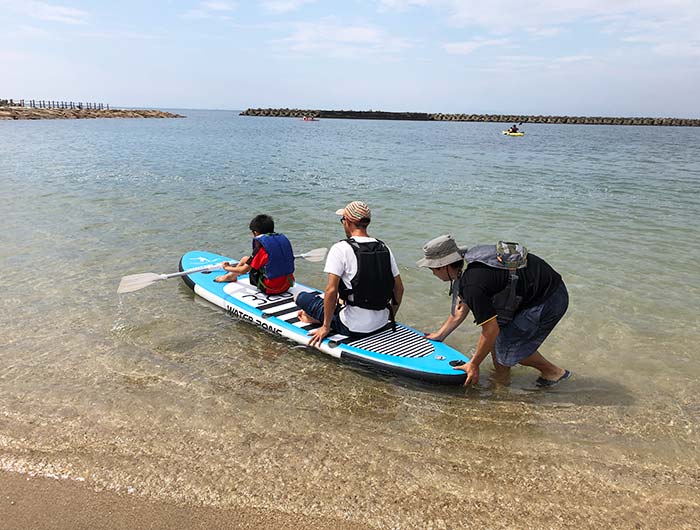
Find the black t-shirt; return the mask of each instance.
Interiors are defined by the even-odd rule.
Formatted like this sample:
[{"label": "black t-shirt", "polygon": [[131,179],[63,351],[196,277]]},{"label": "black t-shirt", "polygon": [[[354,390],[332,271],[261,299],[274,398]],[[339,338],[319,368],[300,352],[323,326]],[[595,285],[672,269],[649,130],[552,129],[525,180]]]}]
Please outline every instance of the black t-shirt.
[{"label": "black t-shirt", "polygon": [[[463,273],[460,280],[460,296],[474,314],[475,324],[480,325],[496,316],[496,312],[492,303],[492,297],[506,288],[510,280],[509,270],[493,268],[479,262],[471,262]],[[519,309],[523,309],[543,303],[548,297],[552,295],[562,282],[561,276],[548,264],[542,259],[529,252],[527,259],[527,267],[516,271],[519,277],[516,289],[516,295],[523,297]]]}]

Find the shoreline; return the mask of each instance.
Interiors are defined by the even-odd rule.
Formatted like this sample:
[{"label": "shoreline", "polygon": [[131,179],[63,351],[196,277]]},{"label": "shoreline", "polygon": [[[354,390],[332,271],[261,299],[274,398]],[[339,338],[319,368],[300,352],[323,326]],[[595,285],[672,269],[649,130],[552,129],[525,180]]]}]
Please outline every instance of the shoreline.
[{"label": "shoreline", "polygon": [[604,117],[523,115],[479,114],[459,114],[371,111],[290,109],[286,108],[249,108],[238,115],[243,116],[276,117],[301,118],[305,117],[333,119],[399,120],[404,121],[446,121],[479,122],[526,123],[601,125],[677,126],[686,127],[700,127],[700,119],[673,118],[631,117]]},{"label": "shoreline", "polygon": [[233,530],[271,530],[309,528],[317,530],[369,530],[373,528],[360,522],[312,516],[262,508],[189,506],[146,498],[133,494],[122,494],[111,491],[96,491],[87,483],[68,480],[29,476],[7,471],[0,471],[0,526],[17,530],[34,530],[38,528],[50,528],[54,530],[98,529],[113,530],[130,528],[168,530],[208,530],[212,529]]},{"label": "shoreline", "polygon": [[164,111],[141,109],[79,109],[37,108],[13,106],[9,107],[0,107],[0,120],[30,120],[53,119],[87,119],[110,118],[185,118],[185,116]]}]

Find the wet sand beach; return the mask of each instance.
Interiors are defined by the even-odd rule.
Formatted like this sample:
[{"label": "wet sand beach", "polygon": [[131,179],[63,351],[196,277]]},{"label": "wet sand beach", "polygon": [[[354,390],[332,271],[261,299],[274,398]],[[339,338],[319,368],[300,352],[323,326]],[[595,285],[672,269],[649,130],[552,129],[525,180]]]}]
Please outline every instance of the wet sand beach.
[{"label": "wet sand beach", "polygon": [[[252,491],[242,491],[239,500],[229,493],[219,497],[213,504],[202,504],[193,499],[174,501],[182,485],[173,485],[173,491],[114,492],[90,481],[32,477],[19,473],[0,472],[0,526],[3,530],[143,529],[294,529],[343,530],[432,528],[437,529],[603,529],[696,529],[700,508],[700,476],[697,467],[671,466],[649,461],[640,453],[639,461],[614,455],[598,454],[593,447],[583,461],[575,444],[551,447],[546,442],[530,448],[509,442],[500,447],[492,439],[486,443],[435,444],[405,455],[402,462],[391,464],[386,472],[363,472],[371,464],[361,459],[351,463],[345,456],[333,457],[333,447],[320,462],[306,464],[301,472],[296,457],[277,466],[278,473],[290,486],[275,486],[276,478],[263,471],[258,499],[264,508],[249,505]],[[231,484],[209,481],[209,491],[230,492]],[[319,470],[329,479],[319,482],[314,478]],[[442,477],[439,483],[431,483],[430,477]],[[348,447],[335,448],[342,454]]]},{"label": "wet sand beach", "polygon": [[96,491],[88,485],[81,482],[32,477],[4,472],[0,474],[0,528],[4,530],[116,530],[127,529],[150,530],[289,530],[307,528],[319,530],[370,530],[371,528],[360,523],[284,512],[268,508],[260,509],[245,507],[218,508],[181,505],[144,498],[131,494],[119,494],[108,491]]}]

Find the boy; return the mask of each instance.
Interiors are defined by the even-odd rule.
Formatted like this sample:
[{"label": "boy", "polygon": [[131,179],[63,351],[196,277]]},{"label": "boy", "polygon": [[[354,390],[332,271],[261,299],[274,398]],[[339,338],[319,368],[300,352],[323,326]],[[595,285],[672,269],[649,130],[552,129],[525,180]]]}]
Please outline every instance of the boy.
[{"label": "boy", "polygon": [[223,267],[228,273],[218,277],[214,281],[221,282],[235,282],[240,275],[248,273],[251,286],[255,287],[265,294],[277,294],[285,292],[294,285],[294,257],[291,244],[286,236],[274,232],[274,219],[268,215],[262,214],[254,217],[250,222],[249,227],[253,235],[251,256],[243,256],[237,264],[224,262]]}]

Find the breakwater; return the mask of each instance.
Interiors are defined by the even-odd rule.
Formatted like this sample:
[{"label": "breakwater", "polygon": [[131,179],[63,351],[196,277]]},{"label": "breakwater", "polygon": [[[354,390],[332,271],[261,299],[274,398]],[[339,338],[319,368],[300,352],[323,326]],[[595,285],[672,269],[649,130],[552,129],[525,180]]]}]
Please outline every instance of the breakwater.
[{"label": "breakwater", "polygon": [[475,114],[455,114],[433,113],[368,111],[295,109],[249,108],[239,114],[243,116],[256,116],[300,118],[307,117],[336,119],[340,118],[351,119],[396,120],[421,121],[458,121],[483,122],[528,123],[567,124],[608,125],[676,126],[700,127],[700,119],[644,117],[561,116],[529,115]]},{"label": "breakwater", "polygon": [[85,119],[108,118],[184,118],[184,116],[168,112],[156,110],[138,109],[120,109],[92,107],[72,108],[68,107],[64,108],[42,108],[11,106],[0,106],[0,120],[30,120],[53,119]]}]

